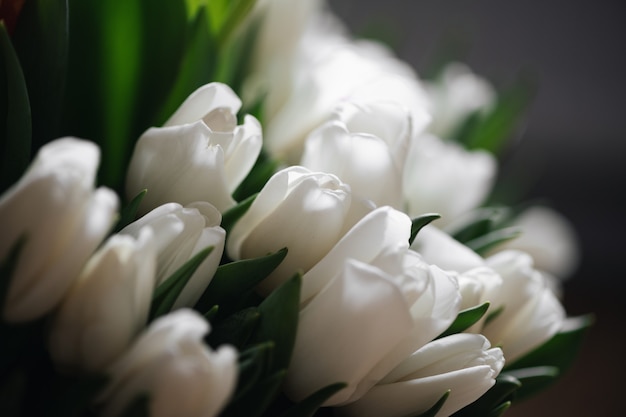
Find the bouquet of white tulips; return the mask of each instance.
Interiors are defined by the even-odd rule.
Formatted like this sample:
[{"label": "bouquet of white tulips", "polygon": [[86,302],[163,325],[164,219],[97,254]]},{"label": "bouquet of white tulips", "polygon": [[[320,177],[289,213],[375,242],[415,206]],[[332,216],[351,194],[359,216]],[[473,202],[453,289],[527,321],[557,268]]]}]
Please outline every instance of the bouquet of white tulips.
[{"label": "bouquet of white tulips", "polygon": [[0,416],[112,416],[297,417],[333,415],[353,417],[500,416],[515,402],[546,388],[570,365],[590,317],[568,318],[560,302],[559,280],[571,273],[577,258],[575,238],[568,223],[551,209],[518,204],[506,206],[493,195],[499,155],[530,95],[522,85],[500,92],[461,63],[448,62],[433,79],[422,78],[381,43],[355,39],[321,0],[1,0],[0,15]]}]

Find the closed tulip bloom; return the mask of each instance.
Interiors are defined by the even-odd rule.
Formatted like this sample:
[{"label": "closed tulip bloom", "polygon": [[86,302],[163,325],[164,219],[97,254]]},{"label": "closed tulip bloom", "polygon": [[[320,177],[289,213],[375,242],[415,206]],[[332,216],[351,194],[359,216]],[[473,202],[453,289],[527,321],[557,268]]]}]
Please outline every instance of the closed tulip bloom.
[{"label": "closed tulip bloom", "polygon": [[266,83],[267,99],[266,120],[264,124],[265,143],[270,154],[277,158],[296,163],[300,160],[307,135],[326,121],[337,105],[345,101],[396,102],[419,116],[426,108],[427,98],[412,68],[395,57],[392,51],[382,44],[370,41],[354,41],[345,33],[345,29],[334,16],[320,14],[312,18],[298,45],[298,50],[288,60],[264,69],[264,73],[257,75]]},{"label": "closed tulip bloom", "polygon": [[100,155],[98,147],[93,143],[73,138],[63,138],[50,142],[41,148],[24,176],[0,198],[0,227],[2,234],[0,241],[0,260],[4,261],[19,240],[24,240],[13,271],[2,313],[3,319],[9,322],[22,322],[37,319],[51,310],[56,306],[78,276],[84,265],[111,228],[118,206],[118,198],[111,190],[103,188],[93,189]]},{"label": "closed tulip bloom", "polygon": [[499,302],[495,307],[502,307],[502,312],[492,320],[483,328],[482,333],[493,343],[501,346],[509,363],[547,341],[559,331],[566,316],[565,311],[546,278],[539,271],[534,268],[532,259],[527,253],[511,250],[507,250],[487,258],[486,264],[502,277],[502,287],[500,291]]},{"label": "closed tulip bloom", "polygon": [[422,413],[429,409],[449,390],[450,394],[436,416],[445,417],[450,415],[478,399],[495,384],[495,379],[505,364],[502,352],[499,348],[490,348],[489,342],[484,336],[472,334],[455,334],[429,343],[418,350],[401,363],[380,382],[366,393],[360,400],[338,410],[338,415],[352,417],[403,417]]},{"label": "closed tulip bloom", "polygon": [[99,372],[104,370],[128,348],[136,335],[142,330],[146,323],[153,292],[156,267],[156,253],[151,230],[145,228],[137,240],[130,236],[114,235],[93,255],[63,301],[52,322],[49,341],[49,349],[53,360],[59,368],[77,372]]},{"label": "closed tulip bloom", "polygon": [[499,247],[495,250],[513,249],[525,252],[532,256],[536,268],[562,279],[568,278],[576,269],[580,260],[580,250],[577,236],[573,227],[567,219],[557,212],[547,207],[533,206],[526,210],[514,221],[514,225],[522,231],[521,235]]},{"label": "closed tulip bloom", "polygon": [[428,108],[433,117],[433,121],[429,126],[429,131],[441,138],[448,140],[457,132],[468,117],[475,113],[486,113],[494,106],[496,99],[496,92],[487,80],[474,74],[466,65],[459,63],[451,63],[446,66],[436,81],[424,84],[424,88],[427,94],[429,104]]},{"label": "closed tulip bloom", "polygon": [[127,352],[109,369],[111,378],[109,385],[100,397],[104,417],[115,417],[121,415],[128,406],[140,395],[148,395],[148,414],[152,417],[211,417],[217,415],[227,402],[234,391],[237,374],[237,351],[230,346],[222,346],[214,351],[204,344],[203,337],[209,332],[209,325],[201,316],[192,310],[182,309],[157,319],[145,330]]},{"label": "closed tulip bloom", "polygon": [[161,128],[150,128],[138,139],[129,167],[126,188],[128,197],[132,198],[144,189],[149,190],[140,204],[140,211],[144,213],[162,204],[174,202],[184,205],[197,201],[209,202],[222,212],[236,204],[230,195],[247,175],[258,157],[262,144],[260,123],[253,117],[246,114],[243,125],[237,125],[237,114],[242,102],[228,86],[218,83],[211,83],[199,88],[190,96]]},{"label": "closed tulip bloom", "polygon": [[336,175],[344,182],[350,185],[353,194],[371,200],[378,206],[389,205],[401,210],[403,201],[402,190],[402,176],[408,147],[416,129],[423,129],[429,118],[425,112],[418,121],[405,107],[395,103],[379,102],[365,103],[346,103],[338,107],[330,121],[311,133],[306,140],[301,164],[311,170],[331,173]]},{"label": "closed tulip bloom", "polygon": [[312,172],[302,167],[295,166],[279,171],[266,184],[248,210],[236,224],[229,235],[227,242],[227,252],[232,259],[254,258],[287,247],[289,252],[283,261],[270,276],[261,283],[260,290],[267,294],[298,271],[307,271],[329,252],[346,231],[359,219],[367,208],[353,201],[349,187],[333,175],[319,172]]},{"label": "closed tulip bloom", "polygon": [[426,133],[412,143],[406,160],[404,176],[404,194],[408,215],[413,216],[431,212],[438,213],[443,217],[437,223],[444,226],[459,216],[479,206],[487,196],[492,186],[496,172],[496,160],[490,153],[481,150],[473,151],[467,151],[457,144],[443,141],[437,137]]},{"label": "closed tulip bloom", "polygon": [[[382,207],[365,216],[331,252],[303,277],[302,306],[295,346],[285,385],[286,394],[297,401],[334,382],[345,382],[349,385],[329,399],[324,405],[338,405],[355,401],[409,354],[441,333],[456,317],[460,300],[456,281],[436,268],[427,266],[415,252],[408,250],[408,236],[411,221],[403,214],[388,207]],[[366,232],[374,232],[378,225],[389,232],[378,235],[380,242],[365,239]],[[404,239],[395,239],[404,232]]]},{"label": "closed tulip bloom", "polygon": [[157,250],[157,262],[156,285],[161,284],[196,254],[209,246],[213,248],[209,255],[199,266],[192,276],[174,304],[173,309],[193,306],[197,301],[211,281],[220,262],[224,250],[225,230],[219,226],[221,222],[221,215],[217,209],[208,203],[204,202],[195,202],[184,207],[176,203],[168,203],[156,208],[141,218],[122,229],[119,233],[138,236],[145,227],[151,228],[154,232],[154,238]]}]

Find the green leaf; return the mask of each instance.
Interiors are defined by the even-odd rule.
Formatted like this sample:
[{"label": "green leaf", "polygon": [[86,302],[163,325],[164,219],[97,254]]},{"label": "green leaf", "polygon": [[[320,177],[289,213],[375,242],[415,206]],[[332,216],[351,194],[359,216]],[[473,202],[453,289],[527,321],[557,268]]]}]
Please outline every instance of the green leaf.
[{"label": "green leaf", "polygon": [[512,404],[511,400],[503,403],[499,406],[493,409],[488,415],[488,417],[498,417],[502,416],[511,406]]},{"label": "green leaf", "polygon": [[287,249],[282,249],[276,252],[260,258],[249,259],[233,262],[219,266],[213,278],[194,308],[201,312],[205,311],[215,305],[220,305],[220,316],[231,314],[240,308],[243,295],[250,292],[278,266],[283,260],[287,253]]},{"label": "green leaf", "polygon": [[505,228],[499,229],[465,243],[465,245],[480,255],[484,255],[497,246],[508,241],[516,238],[521,235],[521,230],[516,227],[509,227]]},{"label": "green leaf", "polygon": [[13,42],[22,67],[27,87],[32,116],[32,148],[36,150],[46,143],[59,136],[60,121],[67,70],[68,48],[69,43],[68,36],[69,29],[67,0],[29,0],[24,3],[13,38]]},{"label": "green leaf", "polygon": [[270,158],[265,151],[261,151],[261,152],[249,174],[246,177],[233,193],[235,200],[244,202],[259,193],[267,182],[277,170],[279,166],[279,162]]},{"label": "green leaf", "polygon": [[226,17],[221,23],[217,37],[218,44],[223,46],[237,30],[254,7],[256,0],[231,0],[229,7],[229,12]]},{"label": "green leaf", "polygon": [[449,396],[451,391],[447,390],[442,396],[431,408],[426,411],[416,415],[413,417],[435,417],[444,404],[447,400]]},{"label": "green leaf", "polygon": [[212,330],[207,337],[207,341],[211,346],[216,347],[224,344],[228,344],[233,346],[240,350],[242,350],[250,339],[259,322],[261,316],[259,310],[255,307],[249,307],[249,308],[239,311],[213,326]]},{"label": "green leaf", "polygon": [[227,235],[228,235],[234,226],[237,221],[242,217],[252,204],[256,197],[256,195],[253,195],[240,202],[235,206],[227,210],[222,216],[221,227],[225,230]]},{"label": "green leaf", "polygon": [[348,385],[344,383],[335,383],[320,389],[295,405],[280,416],[283,417],[312,417],[316,411],[320,408],[325,401]]},{"label": "green leaf", "polygon": [[412,220],[411,232],[409,240],[409,244],[412,244],[420,230],[425,226],[429,224],[433,221],[442,217],[438,214],[434,213],[429,213],[418,216]]},{"label": "green leaf", "polygon": [[68,76],[62,130],[63,134],[89,138],[99,144],[102,150],[101,181],[115,189],[119,189],[137,136],[150,127],[174,83],[184,49],[188,26],[185,0],[164,1],[156,8],[152,0],[69,0],[70,22],[70,38]]},{"label": "green leaf", "polygon": [[203,7],[196,13],[191,25],[189,37],[180,66],[176,80],[161,108],[155,123],[158,126],[162,125],[176,110],[190,94],[200,87],[212,81],[214,76],[217,52],[215,43],[212,37],[208,15]]},{"label": "green leaf", "polygon": [[516,399],[519,400],[531,397],[554,383],[561,373],[557,367],[549,366],[537,366],[539,367],[526,368],[504,371],[503,374],[517,379],[521,382],[521,386],[516,392]]},{"label": "green leaf", "polygon": [[237,386],[231,402],[236,402],[247,395],[261,379],[268,368],[268,364],[271,357],[275,345],[271,342],[261,343],[241,352],[239,359],[239,374]]},{"label": "green leaf", "polygon": [[509,403],[514,396],[516,392],[522,385],[519,380],[510,375],[500,374],[496,379],[494,386],[489,389],[484,395],[474,402],[453,414],[456,417],[491,416],[496,416],[505,411],[508,406],[503,409],[502,406]]},{"label": "green leaf", "polygon": [[[248,20],[241,28],[233,31],[224,26],[223,30],[219,30],[216,41],[219,46],[219,51],[218,64],[216,67],[215,80],[228,84],[230,86],[241,95],[244,82],[249,74],[253,58],[255,54],[255,47],[261,22],[261,20],[258,16],[253,19]],[[235,0],[239,3],[234,5],[233,11],[229,16],[234,16],[238,13],[246,11],[242,9],[238,11],[234,10],[240,6],[248,3],[254,3],[254,0]],[[231,24],[227,22],[226,25]]]},{"label": "green leaf", "polygon": [[171,275],[156,288],[153,298],[150,313],[150,321],[158,317],[168,313],[172,308],[175,302],[189,280],[203,261],[204,261],[213,250],[213,246],[210,246],[197,253]]},{"label": "green leaf", "polygon": [[500,151],[507,139],[509,139],[520,120],[523,113],[528,107],[536,91],[535,82],[527,78],[521,78],[509,89],[499,92],[494,108],[486,114],[476,113],[470,116],[453,138],[471,149],[483,149],[495,153]]},{"label": "green leaf", "polygon": [[445,337],[454,334],[461,333],[479,321],[485,314],[490,306],[489,301],[482,304],[471,308],[469,308],[459,312],[454,322],[450,325],[448,329],[439,336],[437,338]]},{"label": "green leaf", "polygon": [[219,311],[219,306],[217,305],[215,305],[205,313],[203,315],[206,320],[210,323],[212,323],[215,319]]},{"label": "green leaf", "polygon": [[481,237],[495,230],[503,228],[510,217],[510,209],[502,207],[485,207],[473,211],[469,216],[460,223],[454,224],[446,229],[451,236],[458,241],[464,244],[473,240]]},{"label": "green leaf", "polygon": [[585,316],[571,317],[566,319],[560,331],[544,344],[512,363],[506,366],[505,370],[511,370],[541,366],[553,366],[560,370],[562,373],[570,367],[576,357],[587,331],[592,325],[594,320],[593,315],[583,315]]},{"label": "green leaf", "polygon": [[18,181],[27,167],[30,160],[31,144],[31,111],[27,88],[21,66],[3,22],[0,20],[0,193],[7,189],[13,184]]},{"label": "green leaf", "polygon": [[300,274],[296,274],[292,278],[285,282],[270,294],[259,306],[259,311],[261,314],[260,322],[254,338],[257,342],[273,341],[275,344],[274,357],[270,364],[270,371],[276,371],[286,369],[289,365],[292,351],[294,346],[299,314],[300,294],[301,284],[302,278]]},{"label": "green leaf", "polygon": [[286,374],[286,370],[281,370],[261,380],[255,385],[255,389],[250,391],[245,395],[232,401],[220,415],[220,417],[238,417],[242,416],[251,417],[256,417],[261,416],[279,393],[282,382]]},{"label": "green leaf", "polygon": [[133,199],[130,203],[121,210],[120,216],[119,220],[113,230],[117,233],[125,227],[136,220],[137,216],[137,212],[140,204],[147,192],[145,188],[136,196]]}]

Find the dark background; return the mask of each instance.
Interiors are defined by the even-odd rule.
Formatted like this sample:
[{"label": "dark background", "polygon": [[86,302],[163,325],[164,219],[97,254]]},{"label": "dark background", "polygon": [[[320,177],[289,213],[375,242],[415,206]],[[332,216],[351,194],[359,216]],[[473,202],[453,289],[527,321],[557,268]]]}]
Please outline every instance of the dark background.
[{"label": "dark background", "polygon": [[429,68],[435,54],[446,38],[455,37],[470,47],[463,59],[476,72],[499,86],[507,85],[522,71],[535,74],[540,87],[525,120],[524,133],[502,165],[502,174],[515,170],[533,180],[526,191],[528,198],[545,198],[574,224],[580,237],[582,258],[578,272],[565,283],[564,304],[570,316],[594,312],[596,321],[586,338],[578,360],[559,382],[538,396],[517,404],[504,415],[511,417],[531,416],[622,416],[624,404],[622,388],[626,369],[626,309],[623,304],[626,291],[624,271],[626,228],[624,194],[626,190],[626,3],[622,0],[551,0],[547,1],[455,0],[330,0],[331,6],[357,35],[377,33],[387,38],[401,58],[409,62],[420,72]]}]

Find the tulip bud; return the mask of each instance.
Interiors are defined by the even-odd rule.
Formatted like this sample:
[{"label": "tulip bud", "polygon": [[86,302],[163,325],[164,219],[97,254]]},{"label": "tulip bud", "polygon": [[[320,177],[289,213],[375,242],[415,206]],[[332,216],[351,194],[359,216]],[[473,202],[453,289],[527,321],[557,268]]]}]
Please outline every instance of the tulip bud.
[{"label": "tulip bud", "polygon": [[355,215],[355,211],[359,206],[353,203],[348,186],[331,174],[312,172],[302,167],[290,167],[275,174],[266,184],[248,210],[232,229],[227,242],[227,252],[232,259],[254,258],[287,247],[289,252],[283,261],[270,276],[261,283],[260,291],[267,293],[278,286],[299,270],[306,271],[318,262],[335,245],[347,228],[354,224],[361,214]]},{"label": "tulip bud", "polygon": [[122,357],[110,367],[111,382],[100,397],[104,417],[115,417],[121,415],[130,404],[140,395],[148,395],[148,414],[152,417],[212,417],[218,414],[227,402],[234,391],[237,374],[237,351],[230,346],[222,346],[215,352],[203,343],[203,337],[209,330],[209,325],[200,315],[191,310],[182,309],[160,318],[153,322]]},{"label": "tulip bud", "polygon": [[441,333],[457,316],[460,299],[456,282],[441,271],[424,263],[416,253],[408,250],[409,217],[388,207],[382,207],[368,214],[313,268],[303,276],[302,305],[294,350],[285,385],[288,396],[297,401],[302,399],[328,384],[339,381],[347,383],[347,387],[326,401],[325,405],[338,405],[355,401],[409,354]]},{"label": "tulip bud", "polygon": [[404,195],[406,202],[408,215],[413,216],[433,212],[442,216],[438,222],[440,225],[449,223],[458,216],[480,205],[491,189],[496,173],[496,160],[490,153],[483,151],[467,151],[457,144],[443,141],[437,137],[426,134],[421,136],[411,144],[406,161],[404,175]]},{"label": "tulip bud", "polygon": [[176,203],[165,204],[153,210],[141,218],[122,229],[119,233],[139,236],[143,228],[148,227],[154,231],[154,238],[157,250],[157,262],[156,285],[161,284],[196,254],[207,247],[213,247],[212,251],[196,270],[174,304],[173,309],[193,306],[198,300],[212,279],[219,264],[223,253],[225,237],[225,231],[219,226],[221,222],[221,215],[216,208],[205,202],[195,202],[184,207]]},{"label": "tulip bud", "polygon": [[399,209],[402,208],[402,176],[407,150],[415,128],[423,129],[429,117],[424,113],[419,121],[400,104],[375,102],[367,104],[346,103],[338,107],[331,120],[314,131],[307,138],[301,164],[311,170],[331,173],[338,176],[342,181],[350,185],[353,195],[372,200],[378,206],[389,205]]},{"label": "tulip bud", "polygon": [[449,390],[449,396],[436,416],[443,417],[450,415],[478,399],[495,384],[495,379],[505,364],[502,352],[499,348],[490,348],[489,342],[484,336],[472,334],[456,334],[428,343],[405,360],[369,391],[358,401],[338,410],[338,415],[350,417],[403,417],[409,415],[418,415],[428,410]]},{"label": "tulip bud", "polygon": [[560,330],[562,324],[566,314],[564,309],[544,276],[533,267],[533,260],[529,255],[522,252],[507,250],[487,258],[486,264],[502,277],[502,286],[500,290],[498,302],[493,308],[503,307],[502,312],[487,324],[483,329],[482,333],[493,343],[501,346],[508,361],[511,362],[526,353],[544,343]]},{"label": "tulip bud", "polygon": [[19,322],[33,320],[47,313],[56,306],[77,277],[86,262],[111,228],[118,205],[118,198],[110,189],[100,188],[94,191],[94,183],[100,154],[96,144],[73,138],[62,138],[49,143],[41,148],[24,176],[0,198],[0,227],[2,234],[0,241],[0,260],[5,260],[11,250],[20,239],[24,239],[12,276],[2,314],[4,321]]},{"label": "tulip bud", "polygon": [[236,204],[230,195],[247,175],[258,157],[262,144],[260,123],[253,117],[246,115],[243,125],[237,125],[236,114],[241,106],[241,101],[228,86],[218,83],[212,83],[201,87],[189,96],[162,128],[149,128],[138,140],[129,166],[126,191],[131,199],[144,189],[148,190],[140,205],[140,212],[144,213],[162,204],[174,202],[184,205],[197,201],[209,202],[222,212]]},{"label": "tulip bud", "polygon": [[102,371],[121,355],[131,343],[133,339],[146,324],[153,292],[156,267],[156,254],[151,230],[145,227],[137,240],[129,236],[114,235],[93,255],[63,301],[52,323],[49,342],[49,349],[54,362],[62,368],[87,372]]},{"label": "tulip bud", "polygon": [[465,64],[453,63],[446,66],[436,82],[425,83],[424,87],[429,99],[429,110],[433,117],[433,121],[429,127],[429,131],[438,136],[447,140],[458,131],[464,121],[475,112],[486,112],[492,108],[496,99],[496,93],[488,81],[474,74]]}]

